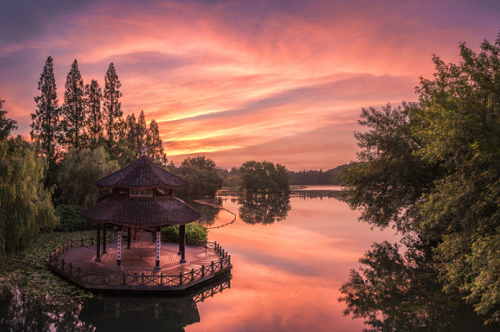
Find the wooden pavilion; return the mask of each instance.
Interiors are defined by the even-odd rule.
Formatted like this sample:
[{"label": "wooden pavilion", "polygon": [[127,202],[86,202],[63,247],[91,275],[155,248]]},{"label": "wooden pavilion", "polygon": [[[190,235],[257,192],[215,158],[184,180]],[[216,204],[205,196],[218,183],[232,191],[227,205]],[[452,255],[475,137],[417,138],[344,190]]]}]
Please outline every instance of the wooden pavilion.
[{"label": "wooden pavilion", "polygon": [[[87,220],[96,224],[97,228],[96,254],[95,261],[100,262],[101,253],[106,253],[106,230],[109,225],[116,226],[118,230],[117,237],[117,270],[123,269],[121,260],[122,254],[122,231],[125,227],[128,233],[127,240],[127,249],[131,249],[131,228],[150,229],[155,233],[156,245],[156,260],[155,271],[160,271],[161,232],[160,227],[168,225],[180,225],[179,247],[180,263],[185,263],[186,241],[185,225],[195,221],[201,217],[200,213],[189,206],[183,201],[174,196],[174,189],[186,188],[190,184],[183,179],[154,164],[146,155],[146,146],[142,146],[140,157],[127,166],[97,181],[96,185],[101,188],[108,189],[109,193],[102,197],[98,203],[82,212],[82,216]],[[103,225],[103,242],[100,236]]]}]

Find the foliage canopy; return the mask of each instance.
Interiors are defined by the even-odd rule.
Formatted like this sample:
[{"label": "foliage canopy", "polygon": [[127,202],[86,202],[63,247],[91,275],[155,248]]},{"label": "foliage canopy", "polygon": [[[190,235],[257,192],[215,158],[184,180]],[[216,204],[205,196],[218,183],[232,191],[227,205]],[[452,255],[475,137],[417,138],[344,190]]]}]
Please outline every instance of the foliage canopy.
[{"label": "foliage canopy", "polygon": [[457,64],[446,64],[437,56],[432,57],[436,70],[433,79],[422,79],[416,90],[419,95],[419,103],[404,103],[396,109],[388,105],[380,111],[372,108],[363,109],[360,123],[370,130],[355,135],[362,150],[358,155],[360,164],[343,172],[344,196],[351,207],[361,210],[361,219],[377,226],[385,227],[391,223],[404,234],[415,234],[433,248],[435,265],[447,292],[462,291],[478,313],[486,314],[490,321],[500,321],[500,200],[500,34],[494,45],[484,40],[478,54],[462,43],[460,47],[461,61]]}]

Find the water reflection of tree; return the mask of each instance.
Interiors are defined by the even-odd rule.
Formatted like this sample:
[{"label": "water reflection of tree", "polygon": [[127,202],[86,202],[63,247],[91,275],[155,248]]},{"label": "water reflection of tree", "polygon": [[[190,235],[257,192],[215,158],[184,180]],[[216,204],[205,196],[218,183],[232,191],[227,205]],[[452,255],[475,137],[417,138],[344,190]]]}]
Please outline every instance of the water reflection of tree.
[{"label": "water reflection of tree", "polygon": [[[197,222],[202,223],[207,226],[211,226],[218,220],[218,216],[220,209],[215,206],[222,206],[224,200],[220,197],[216,197],[208,199],[204,196],[194,196],[190,197],[183,197],[183,199],[186,203],[195,207],[197,211],[201,213],[201,217]],[[206,202],[204,204],[200,203],[200,201]]]},{"label": "water reflection of tree", "polygon": [[161,298],[141,297],[95,297],[82,304],[75,304],[62,307],[50,305],[41,306],[33,304],[29,299],[0,293],[0,331],[55,331],[59,332],[74,331],[78,332],[103,331],[184,331],[184,327],[201,321],[197,307],[197,303],[208,299],[225,290],[230,288],[230,276],[226,276],[180,297],[165,297]]},{"label": "water reflection of tree", "polygon": [[291,208],[290,197],[288,196],[264,195],[249,195],[245,196],[240,196],[238,199],[239,208],[238,209],[240,219],[249,224],[269,224],[286,219]]},{"label": "water reflection of tree", "polygon": [[392,245],[386,241],[380,244],[375,243],[360,261],[364,266],[359,271],[351,270],[349,281],[340,288],[343,295],[339,300],[347,304],[344,315],[352,314],[354,318],[363,318],[366,324],[372,326],[363,331],[402,331],[417,332],[430,331],[498,331],[499,326],[491,326],[485,327],[482,319],[473,312],[472,307],[464,304],[459,294],[445,294],[442,290],[442,285],[437,282],[437,274],[433,268],[432,254],[429,246],[408,239],[405,244],[408,248],[404,255],[400,254],[401,248],[396,244]]},{"label": "water reflection of tree", "polygon": [[88,324],[83,323],[78,320],[78,314],[79,308],[77,304],[61,306],[51,305],[40,305],[40,303],[24,298],[18,294],[12,294],[5,290],[0,297],[0,331],[38,331],[42,332],[49,331],[53,331],[53,327],[58,331],[64,331],[87,332],[94,331],[94,328]]}]

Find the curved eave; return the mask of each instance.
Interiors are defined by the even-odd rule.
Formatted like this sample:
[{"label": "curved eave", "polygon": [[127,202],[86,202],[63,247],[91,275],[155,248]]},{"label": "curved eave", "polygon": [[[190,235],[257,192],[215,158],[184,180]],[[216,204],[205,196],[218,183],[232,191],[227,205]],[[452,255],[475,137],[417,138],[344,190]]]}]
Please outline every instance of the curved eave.
[{"label": "curved eave", "polygon": [[123,188],[134,189],[150,189],[159,188],[176,189],[180,189],[185,188],[189,186],[189,183],[185,185],[181,186],[175,186],[163,184],[152,184],[148,186],[141,186],[125,185],[121,184],[109,185],[100,185],[96,183],[96,186],[103,189]]},{"label": "curved eave", "polygon": [[91,222],[96,223],[110,223],[122,226],[135,227],[154,227],[168,225],[184,225],[196,221],[202,215],[178,198],[154,199],[119,198],[110,196],[82,212],[82,217]]}]

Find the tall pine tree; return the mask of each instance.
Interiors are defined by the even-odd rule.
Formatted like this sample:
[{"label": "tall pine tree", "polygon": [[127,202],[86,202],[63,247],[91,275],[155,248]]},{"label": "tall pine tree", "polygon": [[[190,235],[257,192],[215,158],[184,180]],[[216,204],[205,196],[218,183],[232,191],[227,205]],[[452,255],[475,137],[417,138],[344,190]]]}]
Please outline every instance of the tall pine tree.
[{"label": "tall pine tree", "polygon": [[136,132],[137,124],[134,112],[126,117],[126,137],[129,143],[129,149],[132,150],[136,151],[136,145],[137,137]]},{"label": "tall pine tree", "polygon": [[154,119],[149,123],[151,124],[147,133],[146,145],[147,147],[148,155],[152,161],[162,166],[166,166],[168,161],[165,153],[164,152],[163,143],[160,137],[158,125]]},{"label": "tall pine tree", "polygon": [[142,110],[137,121],[134,113],[127,116],[126,121],[126,130],[127,134],[126,136],[129,143],[129,149],[135,151],[137,155],[140,155],[141,146],[146,144],[147,132],[147,127],[144,112]]},{"label": "tall pine tree", "polygon": [[123,114],[121,110],[121,103],[118,99],[123,95],[120,91],[121,85],[113,63],[111,63],[106,73],[105,77],[104,100],[104,107],[105,127],[107,134],[107,138],[110,145],[113,144],[121,125],[119,121]]},{"label": "tall pine tree", "polygon": [[103,117],[101,109],[102,94],[102,90],[97,81],[92,79],[90,86],[88,83],[85,88],[85,95],[87,111],[87,125],[88,143],[91,148],[97,147],[100,140],[103,137],[102,132],[103,129],[102,124],[102,117]]},{"label": "tall pine tree", "polygon": [[71,147],[79,148],[86,145],[86,134],[85,129],[87,108],[85,104],[84,94],[85,94],[83,81],[78,66],[76,58],[73,63],[70,71],[67,76],[67,80],[65,85],[64,102],[62,113],[63,117],[62,124],[64,132],[64,143],[68,149]]},{"label": "tall pine tree", "polygon": [[55,79],[53,69],[53,59],[50,55],[47,59],[38,83],[38,88],[41,92],[41,95],[34,98],[37,105],[36,112],[31,114],[32,121],[30,134],[32,140],[40,143],[41,152],[45,154],[49,162],[49,172],[55,166],[55,162],[58,156],[58,151],[59,141],[61,137],[61,110],[58,106],[58,101],[57,96]]},{"label": "tall pine tree", "polygon": [[140,150],[142,146],[146,143],[148,129],[147,128],[144,111],[142,109],[137,120],[136,131],[137,139],[135,148],[138,154],[140,154]]},{"label": "tall pine tree", "polygon": [[17,122],[15,120],[6,118],[7,111],[3,109],[3,104],[5,101],[0,98],[0,141],[3,141],[7,139],[7,138],[10,134],[11,130],[19,128],[16,126]]}]

